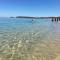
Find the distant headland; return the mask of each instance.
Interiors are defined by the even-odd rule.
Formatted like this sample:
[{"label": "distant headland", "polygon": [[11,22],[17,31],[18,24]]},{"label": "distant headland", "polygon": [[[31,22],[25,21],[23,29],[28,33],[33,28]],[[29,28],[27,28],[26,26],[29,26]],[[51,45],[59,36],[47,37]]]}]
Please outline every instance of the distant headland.
[{"label": "distant headland", "polygon": [[30,18],[39,19],[37,18],[41,19],[40,18],[44,19],[49,18],[60,18],[60,16],[55,16],[51,17],[53,16],[48,17],[50,16],[46,17],[38,17],[26,16],[18,16],[14,17],[9,17],[12,18]]},{"label": "distant headland", "polygon": [[37,17],[25,16],[17,16],[15,17],[9,17],[12,18],[27,18],[31,19],[29,18],[34,19],[51,19],[53,21],[60,21],[60,16],[56,16],[50,17]]}]

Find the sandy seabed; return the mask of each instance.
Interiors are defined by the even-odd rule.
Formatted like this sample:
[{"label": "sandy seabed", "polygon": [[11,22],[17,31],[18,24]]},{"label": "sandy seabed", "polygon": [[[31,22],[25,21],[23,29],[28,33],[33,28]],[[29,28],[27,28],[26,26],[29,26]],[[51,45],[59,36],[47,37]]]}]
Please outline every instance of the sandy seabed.
[{"label": "sandy seabed", "polygon": [[53,32],[54,33],[50,32],[49,33],[45,35],[43,33],[43,35],[39,32],[34,33],[36,32],[15,32],[17,33],[13,32],[15,33],[12,32],[8,33],[4,32],[6,33],[1,32],[0,35],[1,35],[0,38],[1,36],[0,40],[1,38],[0,43],[0,60],[60,60],[60,34],[59,33],[57,34]]}]

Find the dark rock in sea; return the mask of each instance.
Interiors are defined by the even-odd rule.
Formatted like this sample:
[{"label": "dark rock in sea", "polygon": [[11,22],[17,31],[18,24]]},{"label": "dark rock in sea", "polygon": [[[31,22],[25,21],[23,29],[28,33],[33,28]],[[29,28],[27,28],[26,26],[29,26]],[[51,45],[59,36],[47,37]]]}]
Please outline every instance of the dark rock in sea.
[{"label": "dark rock in sea", "polygon": [[11,17],[9,18],[13,18],[15,17]]}]

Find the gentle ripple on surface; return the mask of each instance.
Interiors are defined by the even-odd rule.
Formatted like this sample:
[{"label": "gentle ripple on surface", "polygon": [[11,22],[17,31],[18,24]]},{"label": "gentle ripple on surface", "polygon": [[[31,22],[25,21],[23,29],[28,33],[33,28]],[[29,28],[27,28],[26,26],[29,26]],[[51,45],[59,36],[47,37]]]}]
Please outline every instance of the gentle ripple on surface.
[{"label": "gentle ripple on surface", "polygon": [[58,22],[51,22],[50,20],[44,19],[38,19],[34,20],[34,22],[31,21],[31,19],[25,19],[21,18],[23,19],[17,18],[18,19],[14,18],[0,18],[0,60],[60,60],[60,23]]}]

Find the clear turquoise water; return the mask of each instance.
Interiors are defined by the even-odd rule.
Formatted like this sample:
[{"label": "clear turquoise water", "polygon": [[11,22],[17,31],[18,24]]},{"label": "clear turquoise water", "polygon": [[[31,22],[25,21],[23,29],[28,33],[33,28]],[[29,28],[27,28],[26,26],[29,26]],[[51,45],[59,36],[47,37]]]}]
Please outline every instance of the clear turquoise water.
[{"label": "clear turquoise water", "polygon": [[0,60],[56,60],[60,59],[59,56],[60,58],[60,22],[52,22],[51,20],[45,19],[35,19],[32,23],[32,19],[17,18],[0,18]]}]

